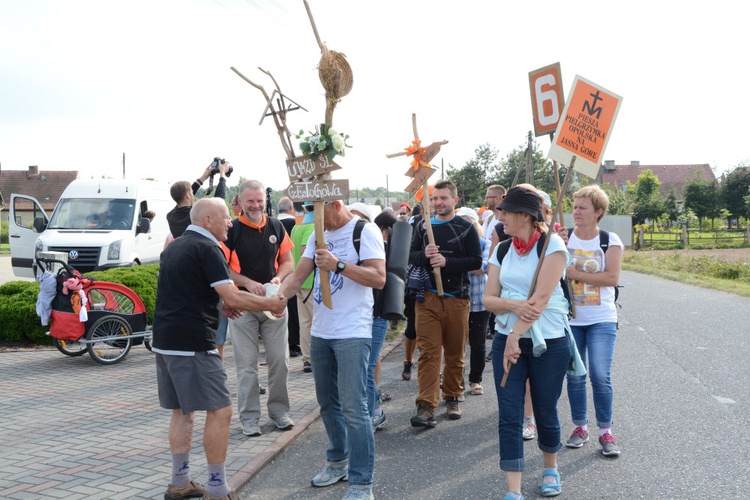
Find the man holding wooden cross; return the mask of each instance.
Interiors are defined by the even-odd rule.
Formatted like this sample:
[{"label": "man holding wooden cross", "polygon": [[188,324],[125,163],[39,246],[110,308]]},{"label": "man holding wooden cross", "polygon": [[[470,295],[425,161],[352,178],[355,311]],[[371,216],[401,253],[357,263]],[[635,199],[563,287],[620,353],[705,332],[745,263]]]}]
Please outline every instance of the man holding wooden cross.
[{"label": "man holding wooden cross", "polygon": [[431,198],[432,206],[436,213],[431,220],[436,244],[429,243],[424,220],[415,227],[410,256],[410,264],[423,267],[430,271],[439,268],[442,275],[443,295],[439,295],[435,283],[434,272],[429,272],[430,280],[429,288],[424,291],[424,301],[416,303],[416,319],[417,345],[420,352],[418,374],[419,395],[416,400],[417,414],[410,419],[413,427],[434,427],[436,423],[434,413],[439,401],[441,356],[444,352],[443,387],[443,397],[446,401],[448,418],[452,420],[460,420],[462,413],[459,404],[459,397],[463,394],[462,381],[465,362],[464,356],[468,333],[468,320],[470,308],[468,272],[482,268],[482,252],[478,233],[471,223],[455,215],[455,208],[458,202],[456,186],[449,180],[436,182]]}]

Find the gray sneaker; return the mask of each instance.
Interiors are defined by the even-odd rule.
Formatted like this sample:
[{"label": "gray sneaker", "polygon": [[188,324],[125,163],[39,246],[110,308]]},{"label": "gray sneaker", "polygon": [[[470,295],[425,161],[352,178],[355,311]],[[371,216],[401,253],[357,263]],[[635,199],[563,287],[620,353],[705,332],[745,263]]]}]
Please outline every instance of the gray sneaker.
[{"label": "gray sneaker", "polygon": [[373,432],[376,432],[377,430],[385,428],[387,425],[387,415],[383,410],[380,415],[376,415],[371,418]]},{"label": "gray sneaker", "polygon": [[346,494],[343,498],[343,500],[374,500],[374,496],[372,490],[372,486],[351,486],[348,490]]},{"label": "gray sneaker", "polygon": [[620,450],[616,443],[614,436],[608,432],[599,437],[599,442],[602,448],[602,455],[607,456],[616,457],[620,455]]},{"label": "gray sneaker", "polygon": [[569,439],[566,441],[566,446],[570,448],[581,448],[589,439],[589,432],[585,430],[580,426],[575,428]]},{"label": "gray sneaker", "polygon": [[280,430],[284,431],[285,430],[290,430],[295,426],[294,422],[291,418],[286,415],[275,417],[270,415],[269,418],[276,426]]},{"label": "gray sneaker", "polygon": [[344,481],[348,479],[348,460],[337,462],[327,462],[322,471],[311,480],[312,485],[316,487],[324,487],[332,485],[340,481]]},{"label": "gray sneaker", "polygon": [[244,435],[251,437],[256,437],[261,435],[261,430],[259,424],[259,419],[251,419],[250,420],[242,424],[242,431]]}]

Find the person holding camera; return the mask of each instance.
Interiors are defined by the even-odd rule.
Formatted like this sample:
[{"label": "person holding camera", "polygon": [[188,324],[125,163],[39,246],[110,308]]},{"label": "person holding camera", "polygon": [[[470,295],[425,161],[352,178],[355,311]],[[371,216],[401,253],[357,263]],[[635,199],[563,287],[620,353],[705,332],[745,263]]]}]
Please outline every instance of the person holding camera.
[{"label": "person holding camera", "polygon": [[[166,215],[172,237],[177,238],[182,235],[187,227],[190,223],[190,210],[193,204],[195,195],[204,182],[218,173],[221,176],[217,185],[214,197],[224,199],[226,192],[226,177],[228,177],[233,169],[225,159],[216,158],[204,171],[198,179],[191,185],[186,181],[179,181],[173,184],[170,189],[170,194],[176,203],[178,205]],[[211,189],[206,193],[210,193]]]}]

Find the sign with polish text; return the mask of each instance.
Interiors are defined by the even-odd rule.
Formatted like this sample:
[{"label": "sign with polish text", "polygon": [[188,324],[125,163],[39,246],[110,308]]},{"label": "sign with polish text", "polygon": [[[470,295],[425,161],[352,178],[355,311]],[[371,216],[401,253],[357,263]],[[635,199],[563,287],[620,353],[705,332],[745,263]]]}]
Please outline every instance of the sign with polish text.
[{"label": "sign with polish text", "polygon": [[293,180],[285,191],[286,195],[294,202],[315,201],[330,201],[343,200],[349,198],[349,180],[327,179],[323,180],[311,179],[306,180]]},{"label": "sign with polish text", "polygon": [[308,155],[292,158],[286,160],[288,176],[291,182],[297,180],[310,178],[319,175],[328,173],[342,168],[325,154],[321,154],[314,160]]},{"label": "sign with polish text", "polygon": [[622,101],[621,97],[576,74],[571,90],[556,131],[554,141],[547,156],[551,159],[567,166],[571,164],[571,160],[575,156],[574,170],[592,178],[596,178],[615,121]]}]

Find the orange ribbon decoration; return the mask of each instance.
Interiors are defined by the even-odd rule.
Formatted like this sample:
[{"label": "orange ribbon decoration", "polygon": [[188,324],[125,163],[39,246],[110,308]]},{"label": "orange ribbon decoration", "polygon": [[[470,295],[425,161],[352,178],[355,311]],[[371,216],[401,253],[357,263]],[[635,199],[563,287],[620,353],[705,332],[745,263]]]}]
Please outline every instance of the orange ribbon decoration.
[{"label": "orange ribbon decoration", "polygon": [[412,159],[411,165],[415,173],[419,170],[420,167],[430,167],[429,163],[422,160],[422,157],[426,150],[426,148],[420,147],[421,141],[417,140],[413,140],[411,146],[405,148],[406,156],[413,156],[413,161]]}]

